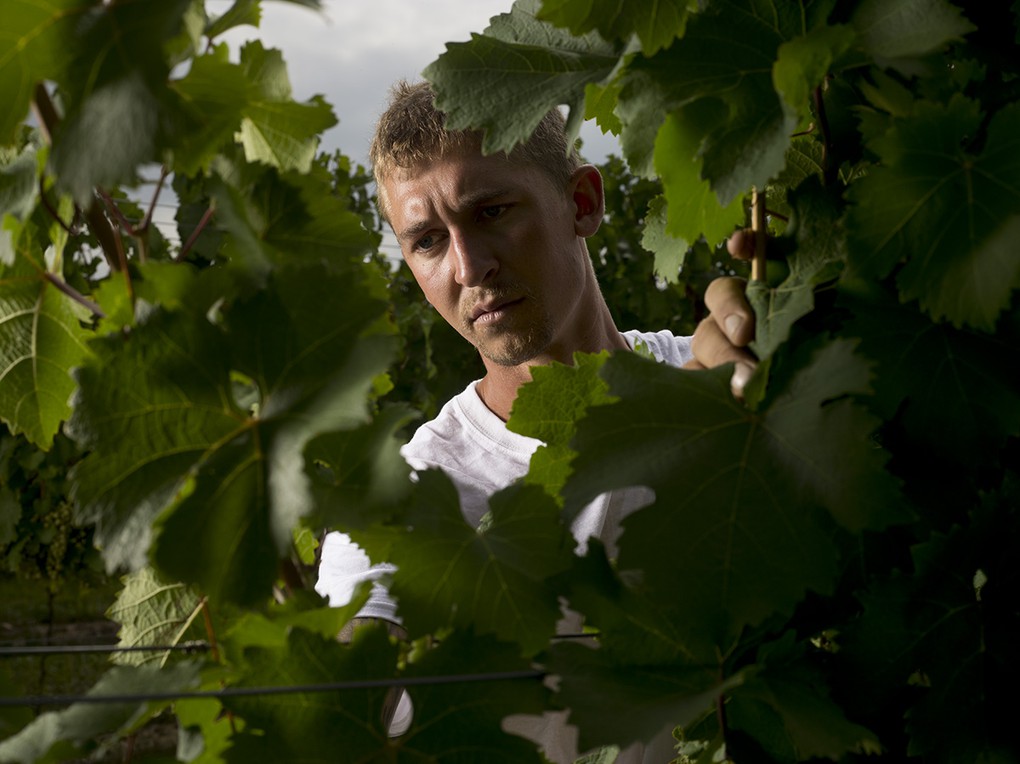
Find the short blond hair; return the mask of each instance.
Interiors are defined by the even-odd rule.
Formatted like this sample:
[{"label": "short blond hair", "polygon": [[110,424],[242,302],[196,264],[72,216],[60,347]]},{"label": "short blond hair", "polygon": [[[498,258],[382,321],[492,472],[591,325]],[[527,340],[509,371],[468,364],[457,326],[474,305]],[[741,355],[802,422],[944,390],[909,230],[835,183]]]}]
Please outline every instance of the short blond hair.
[{"label": "short blond hair", "polygon": [[[402,80],[393,86],[389,105],[378,121],[371,145],[369,156],[378,189],[380,211],[386,216],[386,203],[382,183],[399,170],[414,170],[453,153],[471,151],[480,153],[482,142],[481,132],[472,130],[446,130],[446,115],[436,108],[434,94],[428,82],[411,83]],[[557,186],[565,187],[574,172],[582,163],[575,147],[567,144],[565,121],[558,109],[552,109],[541,121],[529,139],[518,145],[507,155],[509,161],[532,165],[544,171]]]}]

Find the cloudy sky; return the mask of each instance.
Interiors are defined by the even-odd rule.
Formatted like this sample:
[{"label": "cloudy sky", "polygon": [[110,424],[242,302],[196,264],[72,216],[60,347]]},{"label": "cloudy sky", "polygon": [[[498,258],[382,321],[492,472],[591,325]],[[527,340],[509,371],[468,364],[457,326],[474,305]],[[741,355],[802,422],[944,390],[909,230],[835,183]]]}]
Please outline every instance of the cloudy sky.
[{"label": "cloudy sky", "polygon": [[[301,100],[320,93],[332,104],[341,124],[324,134],[324,148],[339,148],[358,162],[366,164],[371,132],[379,112],[384,108],[389,86],[399,78],[418,79],[422,70],[445,50],[445,43],[468,41],[472,32],[481,33],[488,25],[490,17],[509,10],[513,0],[324,0],[322,13],[295,4],[267,1],[262,3],[263,15],[260,30],[242,26],[227,37],[232,46],[239,46],[246,39],[257,37],[268,47],[280,48],[288,65],[295,97]],[[615,146],[611,138],[605,138],[593,124],[587,124],[582,132],[587,158],[600,162]],[[231,4],[226,0],[207,0],[209,13],[222,13]]]}]

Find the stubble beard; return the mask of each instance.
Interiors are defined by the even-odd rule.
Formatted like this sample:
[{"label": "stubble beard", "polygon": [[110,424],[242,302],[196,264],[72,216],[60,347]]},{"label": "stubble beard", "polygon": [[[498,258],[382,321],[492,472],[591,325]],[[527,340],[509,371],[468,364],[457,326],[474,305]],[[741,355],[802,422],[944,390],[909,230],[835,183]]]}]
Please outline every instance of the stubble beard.
[{"label": "stubble beard", "polygon": [[[553,333],[552,323],[548,313],[543,310],[539,316],[519,316],[528,323],[523,326],[511,326],[491,328],[476,333],[472,322],[465,316],[464,324],[468,331],[466,335],[482,356],[496,365],[507,367],[517,366],[535,358],[551,344]],[[511,285],[492,293],[490,297],[498,299],[523,295],[526,309],[536,305],[530,290],[523,289],[518,285]]]}]

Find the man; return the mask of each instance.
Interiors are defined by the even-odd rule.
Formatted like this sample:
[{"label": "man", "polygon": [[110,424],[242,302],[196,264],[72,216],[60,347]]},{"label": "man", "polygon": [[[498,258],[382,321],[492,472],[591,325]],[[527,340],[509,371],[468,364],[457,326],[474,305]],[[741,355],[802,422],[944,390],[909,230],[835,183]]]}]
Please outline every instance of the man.
[{"label": "man", "polygon": [[[640,341],[661,362],[698,369],[736,361],[733,387],[738,393],[750,375],[754,358],[742,348],[753,335],[753,317],[736,280],[716,280],[705,297],[711,312],[692,338],[617,329],[601,293],[584,240],[597,231],[604,214],[603,183],[597,169],[567,149],[562,116],[554,109],[541,123],[530,140],[509,154],[483,156],[478,133],[446,131],[428,84],[397,84],[390,106],[379,121],[371,152],[381,211],[395,233],[404,258],[429,302],[480,354],[487,373],[444,406],[435,420],[422,425],[402,452],[413,469],[442,468],[457,486],[465,519],[475,527],[488,509],[488,496],[523,476],[538,442],[511,432],[505,426],[519,388],[531,379],[531,367],[556,361],[571,364],[575,352],[629,351]],[[318,588],[335,606],[348,602],[356,583],[385,576],[393,567],[374,566],[344,534],[332,533],[324,541]],[[612,554],[622,519],[649,499],[639,490],[602,496],[583,510],[571,527],[580,552],[591,536],[600,537]],[[572,761],[574,743],[558,719],[513,728],[541,742],[547,756],[556,761]],[[397,621],[396,605],[378,585],[361,615]],[[395,733],[411,711],[406,703],[393,723]]]}]

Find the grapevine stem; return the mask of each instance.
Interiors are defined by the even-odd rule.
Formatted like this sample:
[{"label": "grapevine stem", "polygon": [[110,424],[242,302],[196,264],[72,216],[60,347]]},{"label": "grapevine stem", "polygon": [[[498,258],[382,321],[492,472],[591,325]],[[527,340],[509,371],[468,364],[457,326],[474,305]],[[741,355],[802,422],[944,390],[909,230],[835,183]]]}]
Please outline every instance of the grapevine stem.
[{"label": "grapevine stem", "polygon": [[184,259],[211,218],[214,211],[214,207],[211,203],[197,225],[190,235],[175,259],[179,261]]},{"label": "grapevine stem", "polygon": [[161,174],[152,197],[144,219],[139,228],[140,231],[147,230],[151,223],[155,208],[165,183],[165,181],[169,174],[169,170],[165,165],[161,167]]},{"label": "grapevine stem", "polygon": [[87,298],[61,279],[55,274],[49,272],[45,272],[44,277],[59,290],[76,302],[80,304],[97,316],[104,319],[106,315],[99,305]]},{"label": "grapevine stem", "polygon": [[813,91],[813,100],[818,119],[819,126],[823,137],[822,154],[823,179],[826,186],[830,185],[835,180],[836,174],[834,170],[832,159],[832,147],[831,132],[826,113],[823,95],[823,86],[819,85]]},{"label": "grapevine stem", "polygon": [[752,261],[751,280],[764,282],[766,278],[766,220],[765,191],[758,191],[755,187],[752,191],[751,214],[751,227],[754,234],[754,256]]},{"label": "grapevine stem", "polygon": [[39,186],[39,195],[42,205],[55,221],[59,224],[61,228],[71,236],[77,236],[78,232],[72,228],[70,224],[65,223],[46,195],[44,185],[43,179],[40,177]]},{"label": "grapevine stem", "polygon": [[220,662],[220,656],[213,626],[207,598],[203,597],[200,606],[202,612],[204,624],[208,640],[211,658],[216,662]]},{"label": "grapevine stem", "polygon": [[[104,214],[97,200],[93,200],[85,214],[90,229],[98,241],[105,258],[111,270],[118,271],[122,268],[116,255],[118,250],[112,223]],[[46,144],[52,145],[52,137],[60,120],[57,110],[44,85],[40,83],[36,86],[31,106]]]},{"label": "grapevine stem", "polygon": [[[135,298],[132,281],[129,270],[127,266],[127,259],[119,229],[111,225],[115,246],[115,250],[119,267],[115,269],[123,272],[127,288],[128,293],[132,306],[134,306]],[[106,201],[108,207],[111,215],[121,214],[120,211],[109,196],[100,191]]]}]

